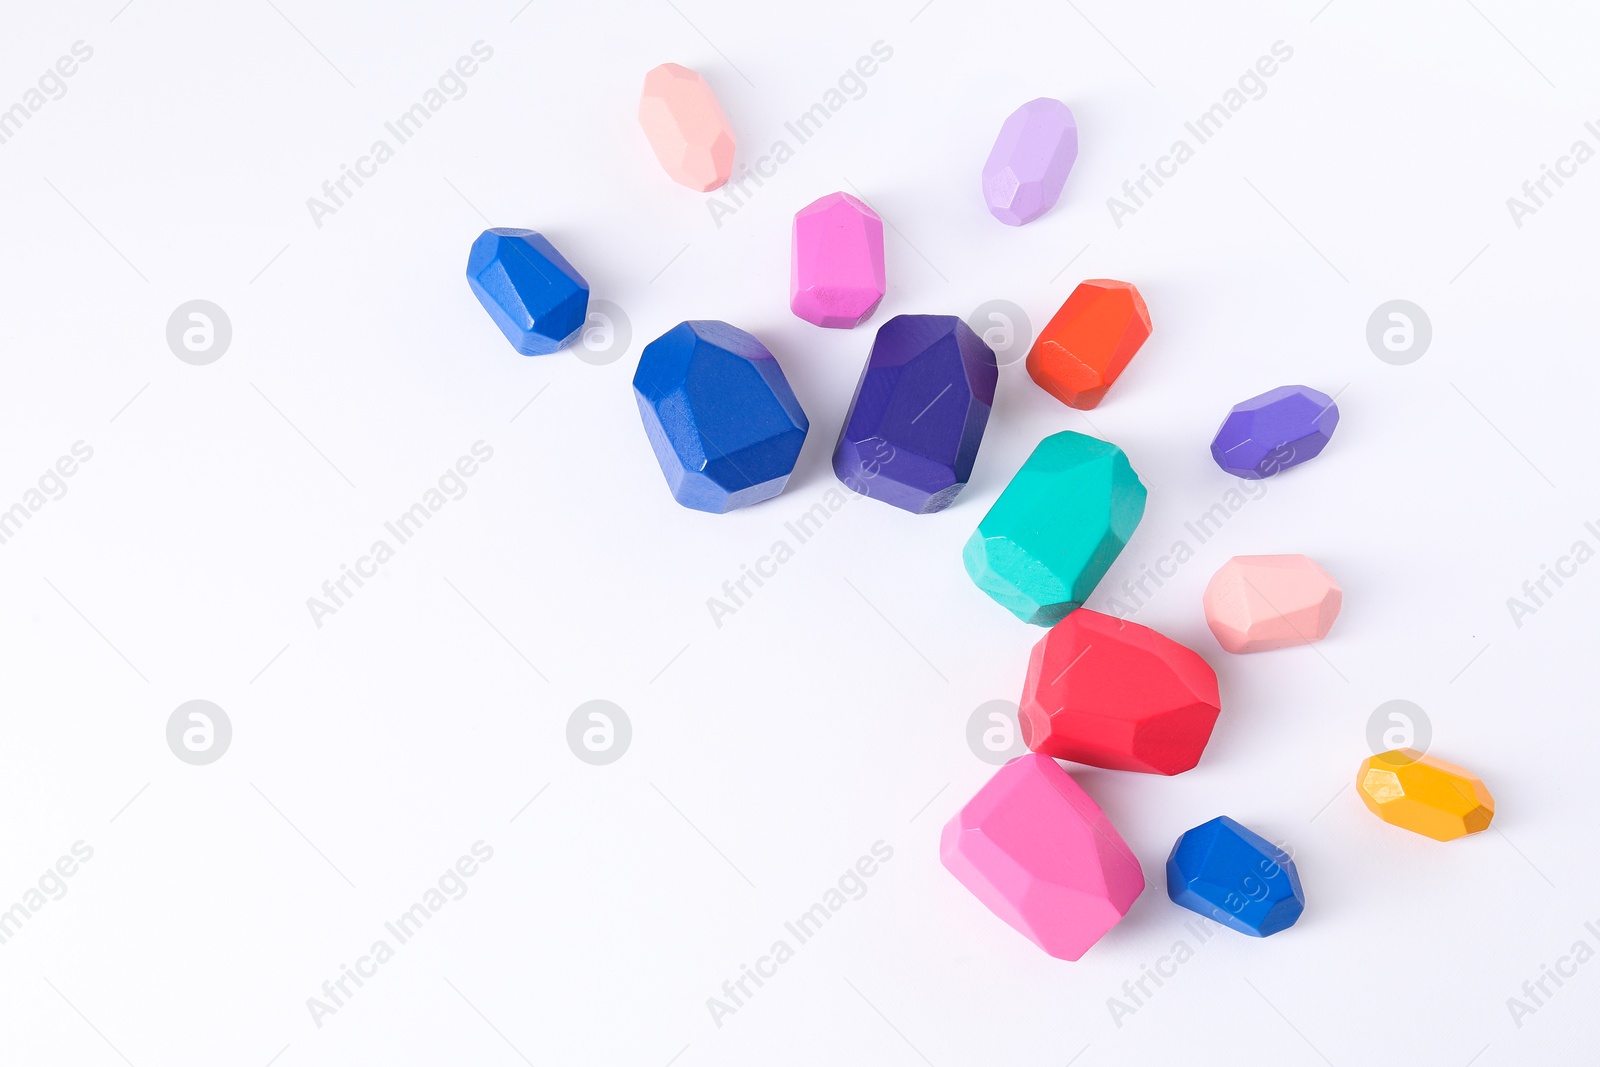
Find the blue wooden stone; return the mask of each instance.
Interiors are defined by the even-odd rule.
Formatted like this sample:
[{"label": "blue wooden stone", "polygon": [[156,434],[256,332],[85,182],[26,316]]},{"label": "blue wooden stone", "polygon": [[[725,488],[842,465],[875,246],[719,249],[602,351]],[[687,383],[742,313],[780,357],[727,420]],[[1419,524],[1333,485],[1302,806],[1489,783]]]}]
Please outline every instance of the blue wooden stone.
[{"label": "blue wooden stone", "polygon": [[851,490],[918,514],[934,513],[949,507],[969,480],[994,400],[998,371],[995,353],[966,323],[952,315],[899,315],[880,326],[832,457],[836,474]]},{"label": "blue wooden stone", "polygon": [[556,352],[574,339],[586,324],[589,284],[545,237],[531,229],[495,228],[484,231],[472,244],[467,269],[469,285],[489,315],[517,351],[525,355],[541,355]]},{"label": "blue wooden stone", "polygon": [[1218,817],[1180,835],[1166,863],[1168,896],[1176,903],[1243,934],[1264,938],[1292,926],[1302,915],[1306,901],[1297,871],[1288,854],[1229,817]]},{"label": "blue wooden stone", "polygon": [[1340,418],[1336,403],[1328,395],[1305,386],[1283,386],[1234,405],[1211,444],[1212,457],[1223,470],[1243,479],[1260,480],[1316,457],[1327,446]]},{"label": "blue wooden stone", "polygon": [[684,321],[647,345],[632,381],[645,429],[674,499],[687,508],[722,514],[780,494],[792,472],[810,425],[773,353],[752,335],[719,320]]}]

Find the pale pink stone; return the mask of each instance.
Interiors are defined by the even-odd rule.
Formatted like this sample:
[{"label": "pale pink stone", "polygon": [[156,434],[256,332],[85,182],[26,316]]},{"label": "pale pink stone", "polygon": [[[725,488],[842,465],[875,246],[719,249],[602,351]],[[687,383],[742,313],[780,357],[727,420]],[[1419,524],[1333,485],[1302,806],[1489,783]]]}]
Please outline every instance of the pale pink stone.
[{"label": "pale pink stone", "polygon": [[1223,648],[1231,653],[1249,653],[1312,643],[1324,639],[1337,617],[1342,603],[1342,588],[1319,564],[1302,554],[1234,556],[1213,576],[1204,593],[1204,608],[1208,625]]},{"label": "pale pink stone", "polygon": [[876,310],[886,291],[883,224],[879,215],[863,202],[841,191],[820,198],[796,213],[793,226],[791,266],[791,310],[800,318],[822,327],[849,329],[862,323]]},{"label": "pale pink stone", "polygon": [[946,868],[986,907],[1053,957],[1075,961],[1123,918],[1145,886],[1139,862],[1101,810],[1054,759],[1040,754],[1028,754],[1006,763],[944,828],[941,839],[941,859]]},{"label": "pale pink stone", "polygon": [[675,181],[697,191],[711,191],[726,183],[732,172],[736,141],[716,95],[701,75],[676,63],[665,63],[647,72],[639,108],[639,120],[660,164]]}]

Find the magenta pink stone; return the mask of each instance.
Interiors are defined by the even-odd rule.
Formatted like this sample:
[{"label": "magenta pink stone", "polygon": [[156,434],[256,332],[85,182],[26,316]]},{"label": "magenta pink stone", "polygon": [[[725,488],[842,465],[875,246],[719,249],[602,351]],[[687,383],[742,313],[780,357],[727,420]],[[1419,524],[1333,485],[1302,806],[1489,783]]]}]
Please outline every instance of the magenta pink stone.
[{"label": "magenta pink stone", "polygon": [[860,200],[840,191],[820,198],[797,212],[794,218],[791,265],[791,310],[799,317],[818,326],[843,329],[854,328],[873,314],[886,292],[883,226],[880,216]]},{"label": "magenta pink stone", "polygon": [[1076,960],[1123,918],[1144,888],[1145,880],[1138,861],[1102,811],[1053,758],[1032,753],[1007,762],[944,828],[941,839],[941,859],[945,867],[989,910],[1056,959]]},{"label": "magenta pink stone", "polygon": [[1038,98],[1020,106],[1004,123],[983,170],[983,192],[991,214],[1008,225],[1019,226],[1032,221],[1047,212],[1057,202],[1078,154],[1078,132],[1073,114],[1065,103],[1051,98]]}]

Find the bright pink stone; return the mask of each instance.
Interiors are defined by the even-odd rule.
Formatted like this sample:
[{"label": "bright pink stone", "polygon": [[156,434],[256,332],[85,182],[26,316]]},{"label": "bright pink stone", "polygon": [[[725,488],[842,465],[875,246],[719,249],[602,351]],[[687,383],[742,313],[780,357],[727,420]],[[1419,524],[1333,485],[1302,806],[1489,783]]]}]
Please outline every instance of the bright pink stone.
[{"label": "bright pink stone", "polygon": [[1249,653],[1312,643],[1324,639],[1337,617],[1342,603],[1342,588],[1319,564],[1302,554],[1281,555],[1237,556],[1228,561],[1210,580],[1203,597],[1207,624],[1224,649],[1233,653]]},{"label": "bright pink stone", "polygon": [[660,164],[675,181],[697,191],[711,191],[725,184],[731,175],[735,150],[735,139],[727,119],[713,90],[701,75],[676,63],[664,63],[647,72],[639,108],[639,121]]},{"label": "bright pink stone", "polygon": [[796,213],[793,228],[791,267],[791,310],[799,317],[819,326],[846,329],[859,325],[874,313],[886,291],[883,226],[880,216],[860,200],[840,191],[820,198]]},{"label": "bright pink stone", "polygon": [[941,839],[941,859],[946,868],[996,915],[1055,958],[1077,960],[1125,915],[1146,884],[1138,861],[1102,811],[1055,760],[1040,754],[1028,754],[1006,763],[944,828]]}]

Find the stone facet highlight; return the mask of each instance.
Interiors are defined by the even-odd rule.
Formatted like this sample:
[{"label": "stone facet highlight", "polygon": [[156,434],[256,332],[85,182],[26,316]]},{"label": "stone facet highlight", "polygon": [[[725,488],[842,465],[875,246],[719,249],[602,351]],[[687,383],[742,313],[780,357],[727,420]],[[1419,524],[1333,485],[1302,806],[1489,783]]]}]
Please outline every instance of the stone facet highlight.
[{"label": "stone facet highlight", "polygon": [[1128,541],[1143,515],[1147,492],[1120,447],[1068,430],[1044,438],[1005,488],[964,547],[963,560],[968,573],[981,590],[1026,622],[1050,627],[1084,602]]},{"label": "stone facet highlight", "polygon": [[1339,421],[1339,411],[1332,397],[1305,386],[1284,386],[1234,405],[1219,429],[1210,447],[1215,462],[1226,472],[1242,479],[1260,480],[1314,458],[1326,447]]},{"label": "stone facet highlight", "polygon": [[1137,288],[1126,282],[1102,279],[1085,281],[1077,287],[1035,340],[1025,363],[1034,382],[1069,406],[1084,410],[1095,408],[1152,332],[1151,318]]},{"label": "stone facet highlight", "polygon": [[1033,648],[1018,718],[1027,748],[1060,759],[1113,769],[1175,775],[1197,765],[1221,709],[1216,674],[1198,654],[1151,629],[1080,607],[1061,620]]},{"label": "stone facet highlight", "polygon": [[983,191],[990,213],[1012,227],[1023,225],[1045,214],[1057,201],[1078,154],[1078,132],[1073,114],[1065,103],[1049,98],[1038,98],[1022,105],[1006,119],[983,169]]},{"label": "stone facet highlight", "polygon": [[1362,763],[1357,779],[1357,788],[1366,806],[1383,821],[1443,842],[1486,830],[1494,815],[1494,799],[1482,781],[1461,767],[1411,749],[1395,749],[1370,757]]},{"label": "stone facet highlight", "polygon": [[1028,754],[1006,763],[944,827],[941,838],[941,859],[945,867],[988,909],[1056,959],[1077,960],[1125,915],[1144,888],[1144,876],[1136,858],[1101,810],[1057,762],[1043,755]]},{"label": "stone facet highlight", "polygon": [[753,336],[721,321],[684,321],[645,347],[632,383],[647,435],[675,500],[688,508],[722,514],[780,494],[791,474],[810,425],[773,354]]},{"label": "stone facet highlight", "polygon": [[821,327],[849,329],[865,321],[876,310],[886,291],[883,224],[877,213],[860,200],[840,191],[821,198],[797,212],[793,222],[790,295],[793,314]]},{"label": "stone facet highlight", "polygon": [[992,407],[998,376],[996,355],[966,323],[954,316],[906,315],[893,317],[879,329],[832,457],[835,473],[851,490],[921,515],[941,511],[953,502],[969,479]]},{"label": "stone facet highlight", "polygon": [[1313,643],[1326,637],[1338,615],[1342,602],[1342,588],[1319,564],[1302,554],[1235,556],[1216,572],[1205,590],[1203,601],[1208,626],[1224,649],[1233,653],[1249,653]]},{"label": "stone facet highlight", "polygon": [[1264,938],[1294,925],[1305,909],[1305,896],[1296,868],[1287,852],[1225,815],[1212,820],[1180,835],[1166,864],[1168,896],[1174,902],[1240,933]]},{"label": "stone facet highlight", "polygon": [[472,244],[466,271],[469,286],[489,315],[517,351],[525,355],[549,354],[561,349],[580,333],[587,319],[589,284],[545,237],[532,230],[513,228],[494,228],[484,231]]},{"label": "stone facet highlight", "polygon": [[725,184],[731,175],[736,142],[727,119],[713,90],[700,74],[676,63],[664,63],[647,72],[639,108],[639,121],[661,166],[674,181],[700,192],[711,191]]}]

